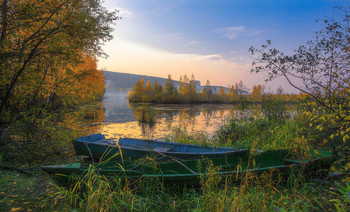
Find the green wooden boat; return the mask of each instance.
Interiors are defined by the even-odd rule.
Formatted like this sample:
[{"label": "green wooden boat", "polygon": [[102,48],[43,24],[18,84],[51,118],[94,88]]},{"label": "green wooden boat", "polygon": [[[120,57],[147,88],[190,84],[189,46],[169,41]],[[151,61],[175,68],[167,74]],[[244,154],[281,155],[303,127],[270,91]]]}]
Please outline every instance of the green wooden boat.
[{"label": "green wooden boat", "polygon": [[[306,173],[312,175],[316,174],[322,170],[327,170],[334,161],[335,157],[332,152],[314,150],[301,154],[294,154],[287,150],[276,150],[259,153],[256,151],[249,151],[244,155],[222,158],[192,160],[182,161],[156,162],[152,160],[127,161],[121,162],[114,161],[110,162],[102,163],[95,165],[95,170],[106,177],[119,177],[133,180],[142,179],[158,179],[165,183],[190,184],[198,184],[200,181],[200,177],[208,175],[208,166],[214,166],[220,168],[215,172],[225,178],[230,178],[234,181],[239,181],[247,172],[251,172],[257,175],[267,171],[276,171],[283,175],[289,174],[291,170],[302,170]],[[72,176],[81,176],[88,171],[92,164],[84,163],[74,163],[70,164],[45,166],[41,167],[44,171],[48,173],[53,180],[60,185],[66,186],[73,182]]]}]

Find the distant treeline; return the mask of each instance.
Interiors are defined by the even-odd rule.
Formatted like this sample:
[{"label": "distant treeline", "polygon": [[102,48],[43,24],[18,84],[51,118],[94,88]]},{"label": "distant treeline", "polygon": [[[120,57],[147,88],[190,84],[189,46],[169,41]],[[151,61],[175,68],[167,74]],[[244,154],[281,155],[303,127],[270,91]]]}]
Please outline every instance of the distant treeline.
[{"label": "distant treeline", "polygon": [[129,91],[128,96],[130,102],[139,103],[155,103],[176,104],[215,103],[231,103],[231,104],[244,102],[249,103],[260,103],[267,99],[280,100],[286,102],[296,102],[307,98],[307,96],[302,94],[298,95],[294,94],[283,94],[283,91],[280,87],[277,91],[277,94],[266,94],[263,90],[263,86],[259,85],[253,87],[251,94],[248,94],[249,89],[241,82],[231,86],[228,88],[228,92],[225,92],[222,86],[217,94],[214,93],[208,80],[201,92],[197,92],[194,76],[192,76],[190,80],[186,75],[180,77],[179,86],[174,86],[170,74],[164,87],[155,82],[152,86],[148,80],[146,84],[143,78],[135,83],[133,92]]}]

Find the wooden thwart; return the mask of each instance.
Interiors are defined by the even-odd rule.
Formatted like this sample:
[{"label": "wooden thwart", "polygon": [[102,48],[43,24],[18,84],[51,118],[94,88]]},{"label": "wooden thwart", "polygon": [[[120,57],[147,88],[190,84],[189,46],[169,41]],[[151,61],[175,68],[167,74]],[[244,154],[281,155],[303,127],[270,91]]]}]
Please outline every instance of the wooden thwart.
[{"label": "wooden thwart", "polygon": [[152,149],[153,151],[160,152],[166,152],[171,150],[173,148],[163,147],[159,147]]}]

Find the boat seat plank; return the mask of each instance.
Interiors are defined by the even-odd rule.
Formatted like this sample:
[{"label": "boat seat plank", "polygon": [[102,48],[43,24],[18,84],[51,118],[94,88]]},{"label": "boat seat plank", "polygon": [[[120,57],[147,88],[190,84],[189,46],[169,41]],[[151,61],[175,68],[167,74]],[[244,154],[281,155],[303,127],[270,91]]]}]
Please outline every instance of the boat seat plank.
[{"label": "boat seat plank", "polygon": [[152,149],[153,151],[162,152],[166,152],[171,150],[173,148],[163,147],[159,147]]},{"label": "boat seat plank", "polygon": [[284,159],[283,162],[286,163],[287,163],[302,164],[303,162],[299,160],[295,159]]}]

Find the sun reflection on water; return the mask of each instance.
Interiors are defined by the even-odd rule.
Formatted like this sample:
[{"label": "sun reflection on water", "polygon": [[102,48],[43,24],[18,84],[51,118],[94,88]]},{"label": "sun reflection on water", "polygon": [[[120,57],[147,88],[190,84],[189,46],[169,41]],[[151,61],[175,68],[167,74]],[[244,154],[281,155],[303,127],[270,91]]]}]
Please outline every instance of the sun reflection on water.
[{"label": "sun reflection on water", "polygon": [[233,114],[237,113],[237,107],[232,105],[202,105],[165,105],[143,104],[128,104],[128,102],[124,95],[116,93],[116,94],[106,96],[103,101],[104,110],[103,121],[100,120],[92,125],[90,125],[90,134],[95,133],[102,133],[108,138],[114,138],[127,137],[149,139],[155,139],[162,140],[169,135],[172,129],[178,127],[184,128],[189,132],[197,131],[209,133],[209,135],[213,134],[224,121]]}]

